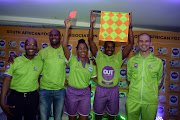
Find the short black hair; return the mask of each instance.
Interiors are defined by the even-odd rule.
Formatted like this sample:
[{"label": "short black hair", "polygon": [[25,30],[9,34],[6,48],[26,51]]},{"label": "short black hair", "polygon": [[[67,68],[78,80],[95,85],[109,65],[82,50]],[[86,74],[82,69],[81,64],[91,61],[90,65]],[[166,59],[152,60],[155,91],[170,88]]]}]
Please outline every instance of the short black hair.
[{"label": "short black hair", "polygon": [[149,36],[150,40],[151,43],[151,36],[150,35],[146,33],[141,33],[143,34],[138,35],[138,40],[139,42],[139,37],[143,35],[145,35]]},{"label": "short black hair", "polygon": [[115,46],[115,42],[111,41],[105,41],[104,45],[104,49],[108,43],[113,43],[114,48]]},{"label": "short black hair", "polygon": [[78,39],[78,43],[76,47],[76,50],[78,50],[79,43],[80,44],[82,43],[85,44],[88,50],[88,47],[86,43],[84,39],[80,39],[79,41]]}]

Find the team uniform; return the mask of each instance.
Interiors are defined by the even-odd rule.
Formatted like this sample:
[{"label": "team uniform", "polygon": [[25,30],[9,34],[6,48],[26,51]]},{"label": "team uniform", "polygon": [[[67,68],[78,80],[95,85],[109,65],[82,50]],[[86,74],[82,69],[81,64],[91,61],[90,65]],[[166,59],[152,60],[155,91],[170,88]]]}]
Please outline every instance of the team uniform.
[{"label": "team uniform", "polygon": [[148,56],[144,59],[139,53],[135,56],[130,59],[129,59],[127,67],[127,73],[128,81],[130,81],[128,98],[127,99],[126,103],[127,119],[130,120],[138,120],[140,117],[141,112],[142,114],[142,119],[149,120],[154,120],[156,116],[158,100],[158,94],[162,88],[164,83],[164,73],[162,60],[156,57],[150,52]]},{"label": "team uniform", "polygon": [[118,115],[119,111],[119,89],[117,85],[119,81],[119,76],[122,63],[123,65],[124,60],[122,60],[122,53],[120,52],[115,55],[109,56],[105,54],[104,54],[100,51],[98,51],[95,60],[97,65],[98,71],[98,85],[96,88],[94,101],[93,108],[94,113],[98,115],[103,115],[105,111],[109,114],[109,115],[114,116]]},{"label": "team uniform", "polygon": [[91,61],[88,59],[87,63],[84,64],[79,57],[80,56],[74,56],[72,55],[69,62],[70,70],[69,76],[68,85],[66,92],[65,103],[65,113],[66,113],[71,116],[75,116],[78,114],[82,115],[83,116],[88,116],[91,109],[91,92],[89,86],[89,82],[90,78],[92,78],[96,77],[96,66],[93,65],[92,61]]},{"label": "team uniform", "polygon": [[49,46],[39,51],[41,52],[38,53],[39,60],[40,58],[43,62],[42,78],[40,80],[40,89],[39,93],[40,99],[40,116],[41,120],[45,120],[49,118],[49,116],[51,108],[51,104],[53,101],[53,110],[54,116],[56,120],[60,120],[62,118],[64,102],[65,92],[64,86],[65,80],[65,66],[66,68],[65,59],[64,53],[61,45],[59,48],[55,49],[51,46]]},{"label": "team uniform", "polygon": [[37,90],[39,87],[38,79],[39,77],[40,72],[41,74],[43,64],[42,61],[41,61],[35,57],[31,60],[27,59],[23,54],[22,56],[15,58],[13,64],[8,64],[7,67],[6,72],[5,70],[4,76],[10,77],[12,78],[11,81],[10,86],[11,90],[10,94],[7,99],[7,104],[13,106],[15,106],[15,108],[10,109],[10,110],[13,115],[12,120],[18,120],[22,119],[22,116],[24,116],[24,119],[27,120],[36,120],[37,110],[38,112],[39,96]]}]

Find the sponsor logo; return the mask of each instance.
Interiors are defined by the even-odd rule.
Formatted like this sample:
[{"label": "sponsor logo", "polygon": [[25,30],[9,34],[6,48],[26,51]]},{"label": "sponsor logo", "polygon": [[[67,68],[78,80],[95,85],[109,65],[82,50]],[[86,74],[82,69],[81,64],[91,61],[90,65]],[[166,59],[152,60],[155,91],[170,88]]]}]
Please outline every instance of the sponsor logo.
[{"label": "sponsor logo", "polygon": [[134,46],[132,51],[135,53],[139,52],[140,50],[138,46]]},{"label": "sponsor logo", "polygon": [[119,98],[122,98],[126,96],[126,92],[119,92]]},{"label": "sponsor logo", "polygon": [[104,51],[104,46],[101,46],[100,49],[103,53],[105,50]]},{"label": "sponsor logo", "polygon": [[180,66],[180,62],[177,60],[171,60],[170,63],[171,66],[174,67],[179,67]]},{"label": "sponsor logo", "polygon": [[169,114],[172,115],[178,115],[179,113],[178,109],[176,108],[169,108],[168,111]]},{"label": "sponsor logo", "polygon": [[5,57],[6,56],[6,52],[4,51],[0,51],[0,57]]},{"label": "sponsor logo", "polygon": [[16,41],[9,41],[8,43],[9,47],[16,47],[17,45]]},{"label": "sponsor logo", "polygon": [[158,106],[157,113],[156,117],[157,116],[163,117],[164,115],[164,107]]},{"label": "sponsor logo", "polygon": [[127,81],[119,81],[118,86],[121,87],[125,88],[129,86],[128,85]]},{"label": "sponsor logo", "polygon": [[154,54],[154,46],[150,46],[149,50],[153,53],[151,54]]},{"label": "sponsor logo", "polygon": [[118,77],[123,78],[127,78],[127,73],[126,69],[121,69],[120,72],[120,76]]},{"label": "sponsor logo", "polygon": [[180,86],[177,84],[170,84],[169,86],[169,90],[174,91],[179,91]]},{"label": "sponsor logo", "polygon": [[66,74],[69,74],[70,70],[70,67],[68,65],[66,68]]},{"label": "sponsor logo", "polygon": [[102,70],[102,76],[105,80],[109,81],[113,79],[114,75],[114,71],[115,72],[113,68],[109,66],[105,66]]},{"label": "sponsor logo", "polygon": [[5,49],[5,40],[0,40],[0,47],[1,49]]},{"label": "sponsor logo", "polygon": [[92,73],[93,67],[89,65],[89,66],[88,69],[89,67],[89,72]]},{"label": "sponsor logo", "polygon": [[161,54],[167,54],[168,53],[168,49],[166,48],[158,48],[158,53]]},{"label": "sponsor logo", "polygon": [[136,68],[138,68],[138,63],[135,63],[134,66]]},{"label": "sponsor logo", "polygon": [[165,102],[166,101],[166,97],[164,95],[160,95],[158,96],[159,102]]},{"label": "sponsor logo", "polygon": [[16,53],[15,51],[9,51],[9,57],[17,54]]},{"label": "sponsor logo", "polygon": [[170,95],[169,99],[169,103],[170,105],[174,105],[177,106],[178,104],[178,96]]},{"label": "sponsor logo", "polygon": [[173,57],[179,58],[179,48],[172,48],[171,55]]},{"label": "sponsor logo", "polygon": [[166,59],[161,59],[163,63],[164,68],[166,68]]},{"label": "sponsor logo", "polygon": [[5,61],[0,61],[0,70],[4,70],[5,68]]},{"label": "sponsor logo", "polygon": [[0,72],[0,78],[4,78],[4,72]]},{"label": "sponsor logo", "polygon": [[20,41],[20,50],[24,50],[25,42],[24,41]]},{"label": "sponsor logo", "polygon": [[45,48],[49,46],[49,43],[42,43],[42,48]]},{"label": "sponsor logo", "polygon": [[170,77],[170,81],[173,81],[178,82],[179,80],[179,72],[170,71],[172,72],[169,73],[171,73]]}]

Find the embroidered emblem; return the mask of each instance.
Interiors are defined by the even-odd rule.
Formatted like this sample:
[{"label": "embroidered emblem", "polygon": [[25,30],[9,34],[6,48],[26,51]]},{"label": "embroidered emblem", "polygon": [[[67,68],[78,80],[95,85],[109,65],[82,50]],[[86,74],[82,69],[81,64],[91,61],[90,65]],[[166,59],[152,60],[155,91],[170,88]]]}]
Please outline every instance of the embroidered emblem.
[{"label": "embroidered emblem", "polygon": [[135,63],[134,66],[136,68],[138,68],[138,63]]},{"label": "embroidered emblem", "polygon": [[149,65],[149,68],[152,69],[154,67],[151,65]]},{"label": "embroidered emblem", "polygon": [[59,58],[62,59],[64,57],[60,55],[59,54]]},{"label": "embroidered emblem", "polygon": [[92,73],[93,67],[89,65],[89,72]]},{"label": "embroidered emblem", "polygon": [[34,71],[37,71],[37,67],[34,67]]},{"label": "embroidered emblem", "polygon": [[76,68],[79,68],[79,64],[76,64]]}]

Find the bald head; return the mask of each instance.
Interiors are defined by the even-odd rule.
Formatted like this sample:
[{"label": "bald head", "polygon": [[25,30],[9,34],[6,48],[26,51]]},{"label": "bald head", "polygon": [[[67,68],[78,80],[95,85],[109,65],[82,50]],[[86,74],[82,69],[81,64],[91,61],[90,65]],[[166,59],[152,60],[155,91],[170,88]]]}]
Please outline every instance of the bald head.
[{"label": "bald head", "polygon": [[[26,39],[25,44],[25,46],[29,44],[30,43],[34,43],[35,45],[36,46],[37,46],[37,42],[34,38],[30,37],[31,38]],[[30,42],[31,41],[33,42]]]}]

